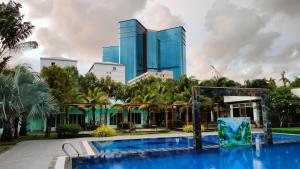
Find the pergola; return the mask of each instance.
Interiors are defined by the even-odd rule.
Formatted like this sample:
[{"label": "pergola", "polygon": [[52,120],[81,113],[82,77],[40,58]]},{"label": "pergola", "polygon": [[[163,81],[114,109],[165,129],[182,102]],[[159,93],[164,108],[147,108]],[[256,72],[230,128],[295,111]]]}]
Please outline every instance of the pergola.
[{"label": "pergola", "polygon": [[255,88],[237,88],[215,87],[206,87],[196,86],[198,87],[193,87],[192,96],[192,109],[193,123],[194,131],[193,135],[194,139],[194,145],[195,149],[201,149],[202,147],[201,134],[201,120],[200,105],[201,105],[200,101],[200,97],[206,96],[210,97],[215,96],[256,96],[260,97],[262,110],[263,122],[263,127],[265,139],[265,143],[268,144],[273,144],[271,127],[270,114],[270,98],[268,94],[268,90],[267,89]]},{"label": "pergola", "polygon": [[[155,121],[155,114],[154,116],[155,111],[150,111],[150,109],[156,107],[154,108],[161,107],[165,107],[168,105],[162,104],[145,103],[126,103],[122,105],[123,120],[124,122],[124,108],[127,108],[129,112],[129,117],[130,127],[133,127],[131,126],[132,124],[132,108],[140,108],[141,106],[146,107],[150,108],[149,109],[149,117],[150,121]],[[165,123],[167,129],[168,126],[168,122],[167,124],[168,115],[166,110],[165,112]]]},{"label": "pergola", "polygon": [[188,125],[189,123],[189,117],[190,119],[189,114],[189,109],[192,108],[192,104],[187,102],[185,103],[175,103],[171,106],[181,107],[185,107],[186,111],[185,118],[185,124]]},{"label": "pergola", "polygon": [[[89,108],[97,106],[100,106],[98,105],[103,106],[104,104],[104,106],[107,104],[97,103],[66,103],[64,104],[65,108],[66,118],[66,123],[68,123],[68,114],[67,107],[73,107],[85,109],[83,108]],[[93,122],[95,119],[95,117],[93,117]]]}]

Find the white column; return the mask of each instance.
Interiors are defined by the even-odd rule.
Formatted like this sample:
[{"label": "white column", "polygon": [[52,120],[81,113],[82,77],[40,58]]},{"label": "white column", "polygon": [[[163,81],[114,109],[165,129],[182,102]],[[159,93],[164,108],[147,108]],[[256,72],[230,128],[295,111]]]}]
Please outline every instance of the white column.
[{"label": "white column", "polygon": [[252,103],[253,113],[253,118],[258,127],[260,127],[259,117],[259,113],[257,107],[257,103],[255,102]]},{"label": "white column", "polygon": [[230,104],[230,117],[233,118],[234,117],[233,114],[233,104]]},{"label": "white column", "polygon": [[211,122],[214,122],[214,114],[212,110],[210,112],[211,118]]}]

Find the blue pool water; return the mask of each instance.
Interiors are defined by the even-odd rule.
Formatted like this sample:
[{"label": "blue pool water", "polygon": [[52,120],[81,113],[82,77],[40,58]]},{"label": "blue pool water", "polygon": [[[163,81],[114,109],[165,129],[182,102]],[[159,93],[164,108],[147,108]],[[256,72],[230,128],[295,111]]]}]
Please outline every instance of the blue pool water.
[{"label": "blue pool water", "polygon": [[[140,139],[128,140],[106,141],[102,141],[92,142],[92,143],[99,152],[99,153],[110,152],[132,151],[133,150],[147,150],[154,149],[171,148],[175,148],[192,147],[193,145],[193,139],[191,138],[179,137],[181,138],[168,138],[146,139]],[[281,134],[273,134],[273,142],[284,141],[299,140],[300,142],[300,136],[287,135]],[[215,135],[208,135],[210,136],[206,136],[202,137],[202,142],[204,146],[207,146],[218,145],[218,137]],[[264,136],[261,132],[257,134],[253,134],[252,139],[254,143],[257,142],[264,142]]]},{"label": "blue pool water", "polygon": [[209,148],[197,151],[193,150],[185,151],[163,152],[152,152],[140,153],[133,155],[115,155],[115,157],[109,157],[105,158],[101,157],[78,159],[73,159],[73,169],[300,169],[300,143],[285,143],[283,144],[277,144],[271,145],[257,144],[253,146],[246,146],[223,148]]}]

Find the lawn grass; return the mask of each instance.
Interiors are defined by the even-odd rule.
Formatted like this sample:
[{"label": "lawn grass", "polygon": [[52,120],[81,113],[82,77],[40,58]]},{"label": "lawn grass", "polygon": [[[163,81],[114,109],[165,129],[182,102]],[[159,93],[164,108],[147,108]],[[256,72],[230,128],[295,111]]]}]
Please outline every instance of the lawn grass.
[{"label": "lawn grass", "polygon": [[293,134],[300,134],[300,127],[294,127],[292,128],[272,128],[272,132],[282,133]]},{"label": "lawn grass", "polygon": [[12,145],[0,145],[0,154],[8,150],[11,146]]}]

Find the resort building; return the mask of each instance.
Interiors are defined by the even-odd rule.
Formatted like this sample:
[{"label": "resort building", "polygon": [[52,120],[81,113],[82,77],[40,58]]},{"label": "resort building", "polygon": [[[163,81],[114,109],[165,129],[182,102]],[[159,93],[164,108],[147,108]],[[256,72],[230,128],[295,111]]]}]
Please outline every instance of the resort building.
[{"label": "resort building", "polygon": [[114,63],[110,62],[105,62],[103,63],[97,62],[93,64],[89,71],[90,72],[94,74],[97,78],[104,78],[108,76],[112,78],[111,79],[117,82],[121,82],[121,83],[125,84],[125,65],[121,64]]},{"label": "resort building", "polygon": [[122,64],[124,64],[126,68],[125,73],[125,79],[126,83],[130,80],[135,78],[140,75],[147,72],[154,71],[158,72],[165,71],[172,71],[174,79],[176,80],[182,75],[186,74],[186,54],[185,33],[185,29],[181,26],[176,27],[163,30],[150,30],[144,27],[139,21],[135,19],[130,19],[132,20],[119,21],[120,29],[120,35],[119,46],[103,47],[103,62],[108,62],[106,61]]},{"label": "resort building", "polygon": [[229,116],[227,117],[250,117],[251,122],[257,126],[258,127],[260,127],[262,120],[262,116],[260,112],[258,107],[259,107],[258,101],[262,100],[261,99],[260,97],[251,96],[224,96],[224,103],[228,103],[230,107]]},{"label": "resort building", "polygon": [[41,57],[40,60],[40,68],[41,70],[44,66],[47,67],[48,67],[52,65],[56,65],[63,68],[66,67],[72,66],[77,67],[77,60],[70,59],[61,57]]},{"label": "resort building", "polygon": [[162,81],[165,81],[167,79],[173,79],[173,71],[165,71],[159,72],[149,71],[151,72],[142,73],[144,74],[140,75],[133,79],[128,81],[128,85],[133,85],[140,81],[149,77],[153,77],[162,79]]}]

